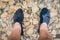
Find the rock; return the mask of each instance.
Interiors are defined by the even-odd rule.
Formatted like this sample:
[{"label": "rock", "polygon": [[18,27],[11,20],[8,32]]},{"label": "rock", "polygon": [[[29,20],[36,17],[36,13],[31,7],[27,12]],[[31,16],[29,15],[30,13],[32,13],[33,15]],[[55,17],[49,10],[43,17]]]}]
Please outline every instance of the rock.
[{"label": "rock", "polygon": [[53,37],[56,37],[56,30],[53,30],[51,34],[53,34]]},{"label": "rock", "polygon": [[12,5],[16,2],[13,0],[9,0],[9,5],[12,6],[14,6]]},{"label": "rock", "polygon": [[8,2],[10,0],[0,0],[3,2]]},{"label": "rock", "polygon": [[52,26],[50,26],[49,28],[51,31],[52,27]]},{"label": "rock", "polygon": [[50,9],[52,8],[51,4],[47,4],[47,8]]},{"label": "rock", "polygon": [[34,5],[32,8],[32,13],[35,13],[39,11],[39,9],[37,5]]},{"label": "rock", "polygon": [[24,0],[27,2],[27,6],[30,7],[32,7],[34,5],[34,1],[32,0]]},{"label": "rock", "polygon": [[26,40],[30,40],[28,37]]},{"label": "rock", "polygon": [[27,35],[31,36],[33,33],[33,28],[29,28],[26,32]]},{"label": "rock", "polygon": [[3,9],[0,9],[0,16],[3,12]]},{"label": "rock", "polygon": [[26,26],[30,25],[30,22],[24,22],[24,26]]},{"label": "rock", "polygon": [[36,19],[33,19],[33,24],[36,25],[40,22]]},{"label": "rock", "polygon": [[3,28],[0,26],[0,30],[1,32]]},{"label": "rock", "polygon": [[0,1],[0,5],[2,9],[6,8],[6,4],[1,2]]},{"label": "rock", "polygon": [[20,6],[16,6],[18,5],[14,6],[10,6],[10,10],[15,11],[20,8],[22,7]]},{"label": "rock", "polygon": [[24,16],[25,18],[29,18],[31,16],[27,13],[25,13]]},{"label": "rock", "polygon": [[18,0],[22,3],[23,3],[24,0]]},{"label": "rock", "polygon": [[2,23],[3,28],[4,28],[8,25],[6,23]]},{"label": "rock", "polygon": [[2,18],[6,18],[7,17],[7,13],[6,12],[2,14],[1,17]]},{"label": "rock", "polygon": [[31,19],[28,21],[32,23],[34,21]]},{"label": "rock", "polygon": [[58,34],[60,34],[60,30],[58,30]]},{"label": "rock", "polygon": [[51,9],[50,10],[51,17],[53,17],[57,15],[57,11],[53,8]]},{"label": "rock", "polygon": [[44,4],[39,4],[39,8],[44,8]]},{"label": "rock", "polygon": [[15,3],[17,3],[21,0],[15,0]]},{"label": "rock", "polygon": [[7,16],[7,17],[12,18],[14,13],[15,13],[17,9],[22,8],[19,6],[10,6],[10,9],[8,13],[9,13]]},{"label": "rock", "polygon": [[60,24],[58,24],[57,23],[56,28],[60,28]]},{"label": "rock", "polygon": [[28,9],[27,6],[27,4],[24,0],[23,3],[22,8],[27,9]]},{"label": "rock", "polygon": [[35,38],[38,36],[35,34],[31,35]]},{"label": "rock", "polygon": [[33,9],[28,9],[27,12],[29,14],[31,14],[32,10]]},{"label": "rock", "polygon": [[4,10],[4,12],[8,12],[10,8],[8,7],[7,6]]}]

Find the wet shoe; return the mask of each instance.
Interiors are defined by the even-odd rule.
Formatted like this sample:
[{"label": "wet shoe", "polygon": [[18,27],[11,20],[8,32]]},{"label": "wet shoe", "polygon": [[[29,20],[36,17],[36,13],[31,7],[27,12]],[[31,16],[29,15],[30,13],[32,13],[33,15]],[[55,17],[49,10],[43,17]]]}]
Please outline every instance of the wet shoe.
[{"label": "wet shoe", "polygon": [[41,11],[40,16],[40,22],[38,30],[38,33],[40,33],[40,29],[39,31],[40,28],[40,26],[42,23],[46,23],[48,26],[50,19],[50,12],[47,8],[43,8]]},{"label": "wet shoe", "polygon": [[40,24],[45,23],[47,23],[48,26],[50,19],[50,12],[47,8],[43,8],[40,14]]},{"label": "wet shoe", "polygon": [[13,17],[14,23],[16,23],[17,22],[21,24],[21,35],[23,35],[23,29],[22,24],[24,17],[24,15],[22,9],[18,9],[15,13]]}]

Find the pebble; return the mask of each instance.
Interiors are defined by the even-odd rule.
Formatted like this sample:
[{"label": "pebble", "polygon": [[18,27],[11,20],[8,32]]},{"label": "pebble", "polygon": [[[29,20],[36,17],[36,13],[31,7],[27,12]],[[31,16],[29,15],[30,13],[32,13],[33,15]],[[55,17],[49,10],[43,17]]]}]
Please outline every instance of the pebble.
[{"label": "pebble", "polygon": [[29,9],[27,7],[27,3],[24,1],[23,0],[23,5],[21,6],[25,9]]},{"label": "pebble", "polygon": [[24,26],[26,26],[30,25],[30,22],[24,22]]},{"label": "pebble", "polygon": [[52,12],[50,12],[51,16],[52,17],[53,17],[57,15],[57,11],[56,10],[52,8],[50,11]]},{"label": "pebble", "polygon": [[24,0],[27,2],[27,6],[30,7],[32,7],[34,5],[34,1],[30,0]]},{"label": "pebble", "polygon": [[10,8],[8,7],[7,6],[4,10],[4,12],[8,12]]},{"label": "pebble", "polygon": [[24,16],[25,18],[29,18],[31,16],[27,13],[25,13]]},{"label": "pebble", "polygon": [[6,12],[2,14],[1,17],[2,18],[6,18],[7,17],[7,13]]},{"label": "pebble", "polygon": [[33,19],[33,24],[36,25],[40,22],[36,19]]},{"label": "pebble", "polygon": [[3,9],[0,9],[0,16],[3,12]]},{"label": "pebble", "polygon": [[9,0],[9,4],[7,5],[11,5],[10,6],[14,4],[16,2],[13,0]]},{"label": "pebble", "polygon": [[60,28],[60,24],[58,24],[57,23],[56,28]]},{"label": "pebble", "polygon": [[26,34],[30,36],[31,35],[33,34],[33,28],[29,28],[26,32]]},{"label": "pebble", "polygon": [[31,35],[35,38],[38,36],[35,34]]},{"label": "pebble", "polygon": [[37,13],[35,12],[39,11],[39,9],[37,5],[34,5],[32,8],[32,13]]},{"label": "pebble", "polygon": [[59,29],[58,34],[60,34],[60,30]]},{"label": "pebble", "polygon": [[6,4],[1,2],[0,3],[1,8],[4,8],[2,9],[6,8]]},{"label": "pebble", "polygon": [[39,8],[44,8],[44,4],[39,4]]},{"label": "pebble", "polygon": [[51,34],[53,34],[53,37],[56,37],[56,31],[54,30],[53,29]]},{"label": "pebble", "polygon": [[8,0],[2,0],[0,1],[6,2],[10,1]]},{"label": "pebble", "polygon": [[18,3],[19,1],[20,0],[15,0],[15,3]]}]

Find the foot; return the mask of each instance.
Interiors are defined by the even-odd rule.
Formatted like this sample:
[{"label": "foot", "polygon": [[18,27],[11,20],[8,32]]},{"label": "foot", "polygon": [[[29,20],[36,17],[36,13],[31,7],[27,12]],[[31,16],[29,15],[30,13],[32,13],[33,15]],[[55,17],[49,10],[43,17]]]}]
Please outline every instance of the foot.
[{"label": "foot", "polygon": [[21,27],[21,33],[23,36],[23,29],[22,24],[24,16],[22,9],[18,9],[15,13],[13,17],[14,21],[15,24],[16,22],[20,23]]},{"label": "foot", "polygon": [[21,26],[17,21],[14,25],[14,27],[11,33],[8,37],[8,40],[21,40],[21,36],[20,33],[21,35],[21,30],[20,26]]},{"label": "foot", "polygon": [[48,9],[47,8],[43,8],[40,14],[40,24],[45,23],[48,25],[50,20],[50,13]]}]

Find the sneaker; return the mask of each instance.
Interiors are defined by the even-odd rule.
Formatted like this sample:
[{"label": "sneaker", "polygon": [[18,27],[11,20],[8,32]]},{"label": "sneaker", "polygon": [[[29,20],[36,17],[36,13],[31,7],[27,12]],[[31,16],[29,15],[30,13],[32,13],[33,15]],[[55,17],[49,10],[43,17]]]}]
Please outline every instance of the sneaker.
[{"label": "sneaker", "polygon": [[50,20],[50,12],[47,8],[43,8],[40,14],[40,24],[45,23],[48,25]]},{"label": "sneaker", "polygon": [[40,22],[38,30],[38,33],[40,33],[40,29],[39,31],[40,28],[40,26],[42,23],[46,23],[48,26],[50,19],[50,12],[47,8],[43,8],[41,11],[40,16]]}]

